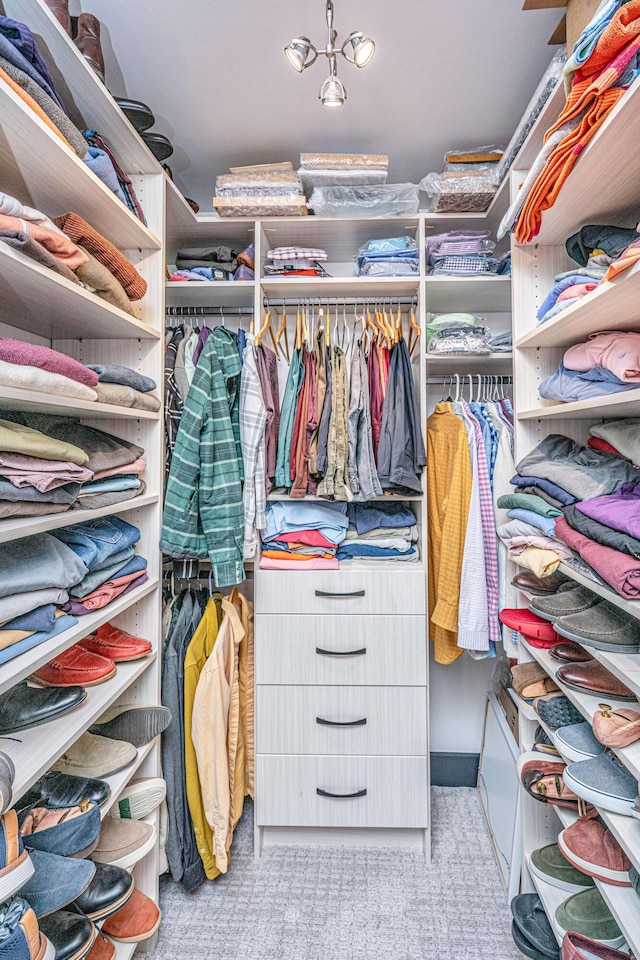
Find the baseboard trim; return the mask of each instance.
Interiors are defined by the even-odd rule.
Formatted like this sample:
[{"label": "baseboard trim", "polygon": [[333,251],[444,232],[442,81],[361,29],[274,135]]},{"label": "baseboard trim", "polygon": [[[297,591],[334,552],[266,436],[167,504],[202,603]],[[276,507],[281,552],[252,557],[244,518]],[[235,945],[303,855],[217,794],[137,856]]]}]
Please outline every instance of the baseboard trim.
[{"label": "baseboard trim", "polygon": [[439,752],[431,752],[430,757],[431,781],[432,786],[462,787],[475,787],[477,783],[480,755],[473,753]]}]

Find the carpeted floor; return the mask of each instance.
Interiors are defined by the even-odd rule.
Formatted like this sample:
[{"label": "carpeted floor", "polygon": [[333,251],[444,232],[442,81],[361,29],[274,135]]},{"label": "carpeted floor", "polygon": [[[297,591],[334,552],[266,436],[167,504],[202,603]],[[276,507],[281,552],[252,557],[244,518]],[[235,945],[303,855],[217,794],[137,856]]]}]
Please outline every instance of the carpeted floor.
[{"label": "carpeted floor", "polygon": [[149,960],[192,960],[205,956],[218,960],[523,960],[510,937],[511,918],[476,791],[468,788],[433,788],[433,862],[427,867],[419,854],[375,848],[270,847],[257,862],[253,856],[253,811],[249,805],[235,835],[229,872],[190,896],[172,882],[161,881],[162,922],[158,948]]}]

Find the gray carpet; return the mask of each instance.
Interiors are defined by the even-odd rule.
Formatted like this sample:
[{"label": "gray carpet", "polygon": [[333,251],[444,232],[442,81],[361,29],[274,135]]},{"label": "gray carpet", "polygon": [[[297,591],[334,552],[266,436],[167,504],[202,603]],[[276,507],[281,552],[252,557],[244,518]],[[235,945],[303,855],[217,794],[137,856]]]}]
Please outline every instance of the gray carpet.
[{"label": "gray carpet", "polygon": [[433,862],[427,867],[419,854],[378,848],[270,847],[258,862],[253,859],[253,812],[249,804],[235,835],[229,872],[190,896],[172,882],[161,881],[162,922],[158,948],[149,960],[187,960],[208,955],[216,960],[483,960],[523,960],[510,937],[511,918],[475,789],[433,788]]}]

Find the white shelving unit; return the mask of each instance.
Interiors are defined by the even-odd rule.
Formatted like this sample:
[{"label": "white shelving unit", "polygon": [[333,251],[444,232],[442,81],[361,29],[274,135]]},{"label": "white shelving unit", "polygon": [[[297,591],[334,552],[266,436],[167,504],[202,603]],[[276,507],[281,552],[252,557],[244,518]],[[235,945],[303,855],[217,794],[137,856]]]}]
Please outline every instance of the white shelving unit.
[{"label": "white shelving unit", "polygon": [[[122,311],[0,242],[0,272],[4,281],[0,303],[0,335],[49,346],[85,363],[105,362],[126,364],[155,379],[162,394],[163,374],[165,173],[42,0],[5,0],[3,12],[30,26],[64,93],[67,111],[81,129],[94,128],[104,137],[131,178],[148,222],[146,227],[26,105],[5,83],[0,81],[0,189],[53,217],[73,210],[128,256],[149,285],[145,297],[133,305],[134,316]],[[148,560],[148,582],[102,609],[77,619],[77,626],[0,666],[0,695],[27,678],[35,670],[106,622],[152,641],[153,652],[142,660],[120,664],[113,679],[88,689],[86,699],[78,708],[51,722],[4,739],[2,748],[15,761],[14,803],[105,710],[114,703],[153,704],[160,703],[161,606],[159,541],[163,474],[163,439],[161,414],[0,386],[0,412],[12,410],[76,417],[145,448],[147,490],[143,496],[108,508],[70,511],[49,516],[0,520],[0,542],[5,550],[12,540],[105,516],[121,516],[141,529],[138,552]],[[140,749],[134,763],[110,779],[112,794],[103,817],[132,777],[160,775],[160,745],[154,741]],[[135,867],[136,886],[153,899],[158,900],[158,845]],[[137,944],[118,944],[116,960],[129,960]]]}]

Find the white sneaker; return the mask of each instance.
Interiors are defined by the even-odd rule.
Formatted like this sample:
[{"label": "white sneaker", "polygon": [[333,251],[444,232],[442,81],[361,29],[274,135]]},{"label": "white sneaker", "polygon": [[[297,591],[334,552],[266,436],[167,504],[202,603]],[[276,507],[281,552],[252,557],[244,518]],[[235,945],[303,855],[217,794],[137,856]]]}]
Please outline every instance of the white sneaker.
[{"label": "white sneaker", "polygon": [[161,778],[143,778],[130,782],[120,795],[119,799],[113,806],[110,813],[111,817],[133,820],[138,820],[147,816],[157,808],[163,801],[166,795],[166,782]]}]

